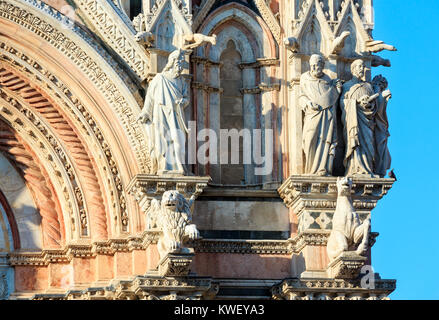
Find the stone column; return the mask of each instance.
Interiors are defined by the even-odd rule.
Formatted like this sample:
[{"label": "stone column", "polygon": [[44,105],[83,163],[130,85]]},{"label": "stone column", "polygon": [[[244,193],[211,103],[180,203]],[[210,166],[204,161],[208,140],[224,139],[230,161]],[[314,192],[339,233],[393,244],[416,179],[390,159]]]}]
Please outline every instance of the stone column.
[{"label": "stone column", "polygon": [[300,78],[302,74],[302,60],[301,56],[297,54],[293,54],[290,58],[290,74],[289,83],[290,81],[288,100],[288,124],[289,150],[289,170],[290,174],[302,174],[304,169],[303,167],[302,138],[303,126],[302,111],[299,107],[298,101],[300,94]]}]

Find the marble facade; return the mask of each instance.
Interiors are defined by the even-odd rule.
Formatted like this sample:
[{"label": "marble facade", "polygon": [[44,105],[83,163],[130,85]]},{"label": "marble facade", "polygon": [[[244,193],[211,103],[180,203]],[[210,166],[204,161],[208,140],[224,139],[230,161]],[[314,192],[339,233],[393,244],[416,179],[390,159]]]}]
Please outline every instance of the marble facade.
[{"label": "marble facade", "polygon": [[[375,288],[361,286],[361,269],[372,264],[371,251],[378,235],[373,228],[373,209],[392,187],[394,179],[385,177],[392,161],[387,145],[391,124],[385,112],[391,97],[386,77],[373,74],[373,67],[391,65],[377,53],[396,48],[371,37],[374,26],[372,0],[221,0],[143,0],[139,6],[129,0],[0,0],[0,299],[221,299],[232,295],[276,299],[386,299],[396,287],[395,280],[376,279]],[[360,225],[372,224],[363,237],[361,255],[351,256],[357,248],[334,245],[336,256],[327,253],[340,212],[337,180],[346,176],[351,182],[347,208]],[[206,145],[208,132],[220,137],[223,129],[240,131],[239,148],[226,147],[239,162],[196,162],[166,166],[168,153],[199,151],[206,158],[224,151],[219,143]],[[169,214],[171,230],[180,230],[181,237],[173,239],[164,226],[151,218],[161,214],[157,204],[166,206],[170,192],[191,208],[178,211],[179,215]],[[177,51],[181,67],[176,78],[186,92],[172,92],[161,102],[157,98],[168,89],[156,84]],[[171,121],[177,113],[182,136],[175,134],[158,148],[157,141],[174,128]],[[255,145],[272,170],[258,171],[263,165],[253,153]],[[244,140],[245,132],[260,132],[260,140]],[[150,123],[163,128],[159,135]],[[154,104],[154,115],[145,108]],[[358,95],[357,87],[366,88]]]}]

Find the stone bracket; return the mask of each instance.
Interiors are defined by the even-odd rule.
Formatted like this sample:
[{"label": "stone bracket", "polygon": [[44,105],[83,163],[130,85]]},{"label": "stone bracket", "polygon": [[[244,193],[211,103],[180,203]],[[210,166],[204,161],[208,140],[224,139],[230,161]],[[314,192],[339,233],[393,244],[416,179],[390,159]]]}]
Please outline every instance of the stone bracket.
[{"label": "stone bracket", "polygon": [[[281,197],[284,201],[287,207],[294,209],[295,213],[298,214],[307,209],[335,209],[337,197],[337,177],[323,177],[307,175],[293,175],[288,178],[281,186],[278,190]],[[381,199],[391,188],[395,180],[386,178],[360,178],[352,177],[353,184],[352,187],[353,191],[352,196],[354,207],[356,209],[372,210],[376,205],[377,201]]]},{"label": "stone bracket", "polygon": [[360,274],[361,269],[365,264],[367,258],[359,255],[354,252],[347,251],[349,252],[343,252],[341,255],[328,265],[327,273],[330,278],[341,279],[356,279]]},{"label": "stone bracket", "polygon": [[193,195],[196,197],[201,194],[206,187],[211,178],[209,177],[186,176],[176,175],[160,175],[162,176],[143,174],[137,174],[127,186],[127,192],[135,197],[139,204],[142,206],[142,202],[149,198],[149,199],[161,197],[164,192],[168,190],[176,190],[183,194],[188,199]]},{"label": "stone bracket", "polygon": [[[299,234],[303,232],[321,230],[332,230],[332,218],[336,208],[338,194],[336,185],[337,177],[324,177],[305,175],[295,175],[288,178],[281,186],[278,191],[288,208],[292,209],[297,216],[299,224],[298,227]],[[352,196],[353,205],[362,220],[375,208],[378,201],[385,195],[392,186],[395,180],[383,178],[359,178],[353,177]]]},{"label": "stone bracket", "polygon": [[158,272],[160,276],[187,276],[190,271],[190,266],[192,262],[194,255],[193,250],[189,253],[168,253],[159,263],[158,268]]}]

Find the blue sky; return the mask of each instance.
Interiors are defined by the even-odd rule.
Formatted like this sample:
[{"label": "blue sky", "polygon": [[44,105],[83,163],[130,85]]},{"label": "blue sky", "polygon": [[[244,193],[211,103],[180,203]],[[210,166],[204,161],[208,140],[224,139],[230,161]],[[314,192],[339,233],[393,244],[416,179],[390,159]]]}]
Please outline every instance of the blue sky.
[{"label": "blue sky", "polygon": [[372,214],[372,230],[381,233],[372,251],[372,263],[375,271],[385,279],[397,279],[397,288],[390,298],[395,299],[439,299],[439,278],[436,270],[439,264],[439,142],[439,76],[438,72],[439,48],[438,22],[439,18],[439,1],[435,0],[409,1],[393,0],[374,0],[375,14],[375,29],[373,35],[375,40],[382,40],[397,47],[398,52],[381,52],[380,55],[391,60],[392,68],[381,67],[372,69],[373,75],[382,74],[388,79],[393,96],[388,107],[390,130],[389,146],[392,157],[392,164],[398,179],[387,196],[380,201]]}]

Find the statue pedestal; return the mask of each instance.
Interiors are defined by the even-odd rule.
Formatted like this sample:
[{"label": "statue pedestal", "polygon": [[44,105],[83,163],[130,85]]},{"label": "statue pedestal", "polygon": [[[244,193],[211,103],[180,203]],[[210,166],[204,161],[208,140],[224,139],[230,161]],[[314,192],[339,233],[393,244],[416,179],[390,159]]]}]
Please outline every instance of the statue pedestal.
[{"label": "statue pedestal", "polygon": [[193,195],[197,196],[202,193],[204,189],[207,185],[211,178],[210,177],[186,176],[172,174],[166,175],[161,175],[137,174],[127,186],[127,192],[134,196],[142,209],[146,201],[146,200],[154,198],[159,199],[164,192],[170,190],[176,190],[183,194],[188,199]]},{"label": "statue pedestal", "polygon": [[[319,278],[326,273],[329,261],[326,251],[327,240],[332,229],[332,220],[336,207],[338,195],[337,190],[337,177],[325,177],[305,175],[292,175],[284,182],[278,190],[281,197],[290,210],[291,220],[298,227],[290,231],[292,240],[296,245],[297,250],[293,255],[293,267],[298,277]],[[395,180],[391,179],[363,177],[352,177],[352,201],[354,208],[363,222],[375,207],[378,201],[388,192]],[[369,248],[374,244],[377,233],[370,233]]]},{"label": "statue pedestal", "polygon": [[344,252],[332,262],[328,266],[327,273],[329,278],[342,279],[356,279],[360,274],[361,269],[365,264],[367,258],[359,255],[354,252],[348,251],[349,252]]},{"label": "statue pedestal", "polygon": [[190,265],[193,259],[194,253],[193,249],[189,249],[189,253],[168,253],[165,257],[160,260],[158,267],[158,274],[161,276],[187,276],[190,271]]}]

